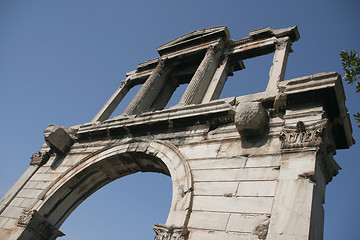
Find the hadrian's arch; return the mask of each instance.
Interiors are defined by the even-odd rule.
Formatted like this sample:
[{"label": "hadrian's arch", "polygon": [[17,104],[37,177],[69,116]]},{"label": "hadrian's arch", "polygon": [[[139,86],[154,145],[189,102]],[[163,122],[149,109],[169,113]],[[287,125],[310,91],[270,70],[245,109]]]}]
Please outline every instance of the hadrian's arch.
[{"label": "hadrian's arch", "polygon": [[[284,79],[288,57],[292,50],[292,46],[300,37],[297,27],[278,29],[264,28],[251,31],[248,37],[238,40],[231,40],[229,30],[224,26],[194,31],[158,47],[159,57],[139,64],[136,70],[127,73],[127,77],[92,121],[74,127],[63,127],[52,124],[44,131],[45,143],[32,157],[29,168],[0,202],[0,239],[55,239],[63,234],[58,229],[75,208],[87,197],[106,184],[120,177],[140,171],[158,172],[171,176],[173,187],[172,205],[166,223],[154,224],[157,240],[196,240],[231,239],[235,240],[323,239],[323,231],[325,192],[326,186],[337,174],[340,168],[333,157],[338,149],[348,148],[354,143],[340,75],[333,72],[316,74],[288,80]],[[219,99],[221,92],[228,77],[236,71],[245,71],[246,60],[268,54],[273,54],[266,91],[258,93]],[[138,85],[142,86],[121,116],[109,118],[130,89]],[[168,109],[164,108],[179,85],[187,86],[178,104]]]}]

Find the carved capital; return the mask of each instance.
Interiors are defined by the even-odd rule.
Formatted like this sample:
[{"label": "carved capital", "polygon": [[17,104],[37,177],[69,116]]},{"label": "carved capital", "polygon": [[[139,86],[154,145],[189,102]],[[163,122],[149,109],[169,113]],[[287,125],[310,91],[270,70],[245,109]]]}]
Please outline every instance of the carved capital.
[{"label": "carved capital", "polygon": [[290,44],[290,39],[288,38],[283,38],[278,40],[277,40],[275,44],[276,51],[277,50],[282,50]]},{"label": "carved capital", "polygon": [[51,224],[36,211],[37,210],[24,209],[22,213],[19,218],[17,225],[21,227],[23,227],[27,229],[35,235],[36,235],[37,239],[42,239],[46,240],[51,239],[56,239],[57,237],[64,236],[64,233],[63,233]]},{"label": "carved capital", "polygon": [[158,59],[158,66],[162,68],[164,68],[167,62],[168,62],[168,58],[166,57],[161,57],[159,58]]},{"label": "carved capital", "polygon": [[50,153],[49,152],[45,152],[37,151],[39,152],[35,153],[31,156],[31,160],[30,165],[36,165],[41,166],[47,162],[50,156]]},{"label": "carved capital", "polygon": [[280,134],[281,144],[282,148],[285,149],[299,148],[308,147],[319,147],[322,142],[323,131],[324,131],[327,120],[322,120],[321,122],[307,126],[306,127],[302,121],[299,121],[295,127],[285,127]]},{"label": "carved capital", "polygon": [[186,227],[181,227],[167,226],[158,224],[154,224],[153,228],[156,233],[155,240],[187,240],[189,232]]}]

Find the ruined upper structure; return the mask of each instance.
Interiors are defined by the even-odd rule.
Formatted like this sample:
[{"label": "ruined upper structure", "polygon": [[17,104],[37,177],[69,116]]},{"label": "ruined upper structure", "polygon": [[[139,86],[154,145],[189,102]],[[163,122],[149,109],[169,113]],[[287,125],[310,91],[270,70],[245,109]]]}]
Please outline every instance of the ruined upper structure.
[{"label": "ruined upper structure", "polygon": [[207,103],[213,100],[218,99],[228,76],[232,76],[233,72],[244,68],[243,60],[275,52],[273,64],[267,89],[270,92],[278,91],[280,81],[284,80],[287,57],[291,50],[291,44],[299,39],[297,27],[275,30],[268,28],[260,29],[250,32],[249,37],[236,41],[230,40],[230,34],[227,28],[223,26],[201,30],[197,30],[183,36],[158,47],[159,58],[139,64],[136,70],[128,73],[126,79],[117,91],[94,118],[92,122],[107,120],[127,92],[135,85],[144,84],[125,111],[126,115],[140,114],[144,112],[163,109],[178,86],[185,83],[189,84],[179,103],[179,107],[191,104]]},{"label": "ruined upper structure", "polygon": [[[129,73],[119,88],[91,122],[68,128],[52,124],[44,132],[45,142],[40,151],[32,155],[29,168],[0,202],[0,239],[54,239],[64,234],[58,229],[76,207],[84,200],[103,186],[121,177],[138,172],[157,172],[170,176],[173,184],[172,203],[166,223],[154,224],[155,240],[210,240],[221,239],[244,240],[323,239],[325,188],[340,169],[333,157],[335,150],[347,148],[353,144],[351,125],[345,105],[345,98],[341,78],[337,73],[322,73],[284,81],[284,76],[288,54],[291,50],[291,44],[299,39],[297,27],[276,30],[265,28],[250,32],[249,37],[233,42],[226,27],[217,27],[190,33],[157,48],[161,57],[140,64],[136,70]],[[228,76],[244,67],[243,60],[274,52],[274,58],[266,91],[249,95],[218,99]],[[112,119],[108,119],[128,91],[134,86],[143,84],[123,114]],[[189,83],[178,104],[170,109],[164,109],[176,88],[185,83]]]}]

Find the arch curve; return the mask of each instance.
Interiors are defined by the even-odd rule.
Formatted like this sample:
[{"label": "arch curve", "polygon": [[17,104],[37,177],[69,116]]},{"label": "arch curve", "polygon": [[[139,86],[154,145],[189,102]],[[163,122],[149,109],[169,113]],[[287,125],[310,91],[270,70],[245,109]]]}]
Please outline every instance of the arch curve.
[{"label": "arch curve", "polygon": [[169,142],[156,140],[133,140],[129,142],[108,146],[90,154],[79,161],[61,175],[53,183],[43,194],[43,200],[40,206],[36,207],[38,212],[47,219],[48,222],[59,228],[69,215],[88,197],[102,187],[116,179],[139,171],[146,172],[158,172],[171,176],[173,190],[170,211],[166,223],[167,226],[174,226],[185,227],[187,226],[192,207],[193,191],[193,182],[191,172],[186,159],[176,147]]}]

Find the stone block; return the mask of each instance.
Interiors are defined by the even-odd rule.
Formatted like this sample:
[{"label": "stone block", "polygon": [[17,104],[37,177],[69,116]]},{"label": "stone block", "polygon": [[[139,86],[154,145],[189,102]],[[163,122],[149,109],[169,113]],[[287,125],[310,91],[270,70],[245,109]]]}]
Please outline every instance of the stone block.
[{"label": "stone block", "polygon": [[21,203],[20,207],[25,208],[29,208],[33,206],[39,199],[35,198],[25,198],[23,202]]},{"label": "stone block", "polygon": [[252,214],[256,213],[261,214],[270,214],[273,201],[273,198],[261,197],[229,197],[207,196],[194,196],[193,210],[202,211],[224,212],[247,213]]},{"label": "stone block", "polygon": [[236,214],[230,214],[229,220],[226,229],[226,231],[234,232],[253,233],[259,225],[269,220],[270,216],[268,215],[256,215]]},{"label": "stone block", "polygon": [[212,196],[220,196],[231,195],[229,196],[235,195],[235,194],[238,184],[237,182],[195,182],[194,187],[194,194],[197,196],[203,195]]},{"label": "stone block", "polygon": [[17,197],[26,198],[36,198],[41,194],[42,190],[34,189],[22,189],[17,196]]},{"label": "stone block", "polygon": [[280,155],[267,155],[269,156],[263,155],[259,155],[255,156],[249,156],[246,162],[246,167],[271,167],[280,166],[281,162],[281,160]]},{"label": "stone block", "polygon": [[192,170],[193,169],[210,169],[229,168],[241,168],[245,166],[246,157],[236,157],[234,158],[227,158],[213,159],[209,159],[189,160],[189,164]]},{"label": "stone block", "polygon": [[205,229],[212,230],[225,230],[229,217],[230,213],[223,213],[207,212],[203,212],[193,211],[190,218],[188,227],[191,228]]},{"label": "stone block", "polygon": [[0,217],[0,229],[4,226],[6,222],[9,218],[1,216]]},{"label": "stone block", "polygon": [[276,195],[274,202],[269,229],[269,233],[272,237],[269,239],[277,239],[276,237],[281,234],[288,235],[294,235],[299,236],[310,232],[311,208],[312,208],[314,184],[310,183],[307,179],[290,180],[284,179],[280,179],[276,189]]},{"label": "stone block", "polygon": [[221,158],[223,157],[232,158],[230,157],[235,157],[243,155],[243,150],[241,141],[238,139],[232,139],[230,140],[223,140],[221,143],[220,149],[218,151],[217,157]]},{"label": "stone block", "polygon": [[51,124],[44,132],[44,134],[45,140],[47,144],[53,151],[61,154],[65,154],[69,150],[71,146],[74,142],[76,131],[65,127],[61,127],[54,124]]},{"label": "stone block", "polygon": [[237,181],[258,180],[273,180],[277,179],[279,171],[278,169],[270,168],[243,168],[241,169],[221,169],[199,170],[193,170],[193,176],[195,181]]},{"label": "stone block", "polygon": [[24,188],[28,189],[32,189],[35,188],[38,182],[37,181],[33,181],[32,180],[28,181],[25,185]]},{"label": "stone block", "polygon": [[24,198],[19,197],[15,197],[17,198],[14,198],[11,202],[9,206],[18,207],[22,206],[21,205],[24,200]]},{"label": "stone block", "polygon": [[216,143],[209,143],[203,144],[205,143],[187,145],[185,146],[179,146],[179,150],[188,158],[186,159],[193,159],[204,158],[204,155],[209,158],[214,158],[216,157],[220,147],[220,143],[218,142],[214,142]]},{"label": "stone block", "polygon": [[2,217],[13,218],[18,218],[20,215],[23,209],[24,208],[18,207],[8,206],[1,214]]},{"label": "stone block", "polygon": [[32,176],[32,180],[37,181],[53,181],[62,173],[54,172],[49,173],[51,172],[47,173],[37,174],[37,173]]},{"label": "stone block", "polygon": [[309,178],[315,175],[316,157],[316,152],[312,152],[308,153],[298,152],[300,153],[295,153],[283,154],[282,157],[281,170],[279,175],[279,179],[292,179],[305,178]]},{"label": "stone block", "polygon": [[236,196],[255,196],[253,197],[262,196],[271,197],[275,195],[276,186],[277,182],[275,180],[273,181],[242,181],[238,183],[238,187],[236,192]]},{"label": "stone block", "polygon": [[249,234],[243,233],[228,232],[222,231],[203,230],[199,230],[195,229],[197,230],[192,230],[190,231],[189,240],[196,240],[200,239],[213,240],[258,240],[260,239],[255,235],[248,233]]},{"label": "stone block", "polygon": [[4,225],[3,224],[2,228],[7,229],[14,229],[16,227],[17,223],[17,219],[8,219]]}]

